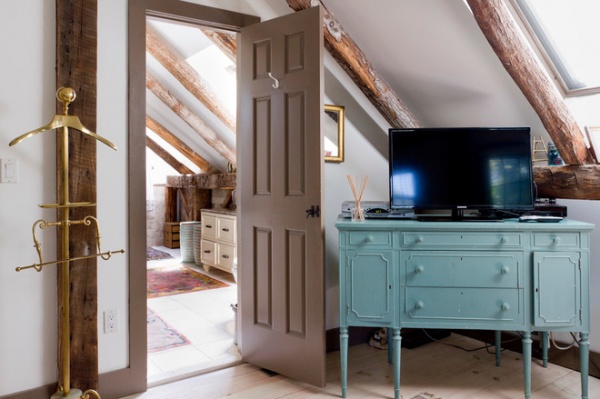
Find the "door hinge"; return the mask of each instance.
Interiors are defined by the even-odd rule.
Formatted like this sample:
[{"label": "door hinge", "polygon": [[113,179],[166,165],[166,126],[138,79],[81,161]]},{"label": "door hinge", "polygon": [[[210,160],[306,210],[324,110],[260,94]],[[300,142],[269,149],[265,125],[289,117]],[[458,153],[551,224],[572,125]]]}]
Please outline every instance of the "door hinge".
[{"label": "door hinge", "polygon": [[579,320],[582,321],[582,310],[580,307],[579,312]]},{"label": "door hinge", "polygon": [[349,314],[350,312],[350,308],[349,304],[346,304],[346,313]]}]

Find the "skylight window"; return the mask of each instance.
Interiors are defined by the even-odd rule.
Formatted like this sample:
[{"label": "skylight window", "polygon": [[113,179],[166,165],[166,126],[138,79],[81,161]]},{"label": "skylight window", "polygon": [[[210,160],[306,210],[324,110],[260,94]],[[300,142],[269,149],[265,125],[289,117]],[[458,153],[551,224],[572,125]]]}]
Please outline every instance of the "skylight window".
[{"label": "skylight window", "polygon": [[600,92],[600,25],[597,20],[600,15],[600,0],[578,0],[574,1],[556,0],[513,0],[531,33],[538,42],[536,43],[562,85],[566,95],[582,95]]}]

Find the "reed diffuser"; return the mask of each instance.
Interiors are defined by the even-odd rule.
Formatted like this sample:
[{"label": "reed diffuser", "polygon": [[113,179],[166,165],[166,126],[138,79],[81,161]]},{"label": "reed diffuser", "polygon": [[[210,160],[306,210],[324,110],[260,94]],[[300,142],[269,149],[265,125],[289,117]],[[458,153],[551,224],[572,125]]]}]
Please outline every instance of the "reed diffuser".
[{"label": "reed diffuser", "polygon": [[352,212],[352,219],[364,221],[364,214],[361,205],[361,201],[368,182],[368,176],[353,176],[347,175],[348,180],[354,196],[356,203],[355,208]]}]

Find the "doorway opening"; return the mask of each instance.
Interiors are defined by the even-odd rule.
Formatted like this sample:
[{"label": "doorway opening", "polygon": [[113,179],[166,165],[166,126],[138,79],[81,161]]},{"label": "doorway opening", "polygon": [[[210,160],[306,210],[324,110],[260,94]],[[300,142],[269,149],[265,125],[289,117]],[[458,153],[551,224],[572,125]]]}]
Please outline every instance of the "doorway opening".
[{"label": "doorway opening", "polygon": [[[146,193],[148,387],[233,365],[242,361],[236,345],[237,282],[235,228],[235,185],[231,184],[231,172],[235,172],[235,124],[236,90],[235,35],[225,31],[153,17],[146,17],[146,71],[147,75],[146,116]],[[229,178],[214,179],[227,183],[200,185],[197,180],[211,180],[210,176],[228,174]],[[220,151],[214,140],[206,140],[207,135],[232,150],[233,157]],[[231,232],[229,236],[211,235],[212,228]],[[233,45],[233,49],[222,47],[225,42]],[[231,226],[223,228],[217,227],[228,222]]]}]

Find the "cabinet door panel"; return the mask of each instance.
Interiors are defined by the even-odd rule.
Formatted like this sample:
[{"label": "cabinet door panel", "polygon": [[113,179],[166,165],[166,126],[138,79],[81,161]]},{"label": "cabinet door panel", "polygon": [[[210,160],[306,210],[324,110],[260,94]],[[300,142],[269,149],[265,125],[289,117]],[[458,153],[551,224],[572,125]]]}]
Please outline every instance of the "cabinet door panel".
[{"label": "cabinet door panel", "polygon": [[345,275],[346,299],[346,310],[348,322],[372,322],[379,325],[393,322],[392,303],[393,259],[394,253],[390,251],[360,251],[348,251]]},{"label": "cabinet door panel", "polygon": [[579,326],[581,322],[581,281],[580,254],[576,252],[535,252],[533,256],[534,262],[533,266],[534,288],[534,326]]}]

